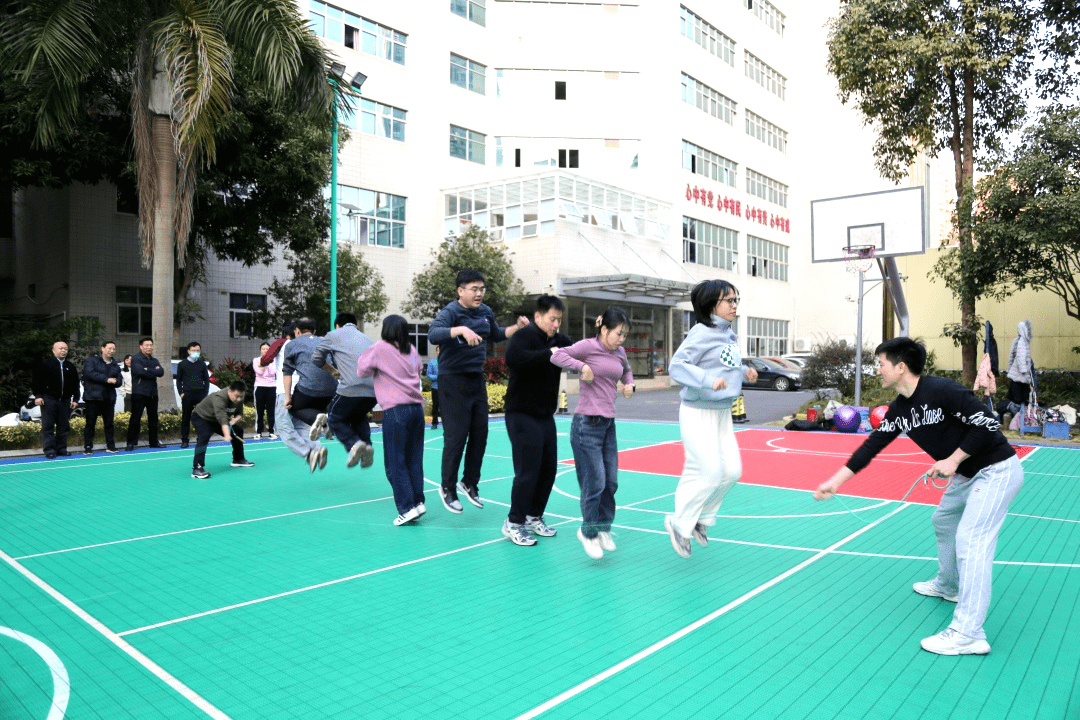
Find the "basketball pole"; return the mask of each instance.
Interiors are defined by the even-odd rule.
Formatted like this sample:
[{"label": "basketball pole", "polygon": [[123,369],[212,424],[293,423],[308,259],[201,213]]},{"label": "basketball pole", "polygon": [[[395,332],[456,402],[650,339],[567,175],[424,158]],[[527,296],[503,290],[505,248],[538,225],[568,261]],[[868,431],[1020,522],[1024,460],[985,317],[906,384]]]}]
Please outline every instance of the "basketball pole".
[{"label": "basketball pole", "polygon": [[863,292],[864,284],[864,272],[858,271],[858,300],[855,371],[856,372],[855,387],[855,408],[861,407],[862,363],[863,312],[864,304]]}]

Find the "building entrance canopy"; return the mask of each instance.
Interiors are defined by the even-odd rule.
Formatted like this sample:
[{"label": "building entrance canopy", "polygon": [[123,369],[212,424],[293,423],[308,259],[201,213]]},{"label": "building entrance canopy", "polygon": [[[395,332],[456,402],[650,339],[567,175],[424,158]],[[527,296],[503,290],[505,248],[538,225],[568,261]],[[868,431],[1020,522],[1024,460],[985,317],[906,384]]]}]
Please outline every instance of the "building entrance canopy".
[{"label": "building entrance canopy", "polygon": [[693,286],[689,283],[634,274],[619,274],[570,278],[559,278],[560,294],[566,297],[576,297],[671,307],[677,303],[689,300],[689,295]]}]

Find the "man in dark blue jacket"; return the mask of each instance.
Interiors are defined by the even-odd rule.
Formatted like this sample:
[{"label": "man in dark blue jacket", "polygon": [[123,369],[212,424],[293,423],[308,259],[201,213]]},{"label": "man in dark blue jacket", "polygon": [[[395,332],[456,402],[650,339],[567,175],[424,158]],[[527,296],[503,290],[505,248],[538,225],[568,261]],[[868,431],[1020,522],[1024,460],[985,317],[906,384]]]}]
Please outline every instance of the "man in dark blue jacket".
[{"label": "man in dark blue jacket", "polygon": [[149,448],[161,448],[166,447],[158,442],[158,395],[157,378],[163,377],[164,371],[159,361],[152,356],[154,343],[152,338],[146,337],[140,340],[140,352],[134,355],[131,366],[132,382],[132,409],[128,427],[126,451],[133,451],[138,442],[142,413],[146,409],[149,441]]},{"label": "man in dark blue jacket", "polygon": [[35,369],[32,380],[32,391],[35,397],[35,402],[41,409],[41,420],[44,455],[49,459],[68,455],[67,446],[71,410],[77,407],[80,395],[78,374],[74,365],[66,359],[68,352],[68,344],[63,341],[56,341],[52,347],[52,356],[41,361]]},{"label": "man in dark blue jacket", "polygon": [[84,455],[92,455],[97,418],[102,416],[106,445],[106,452],[116,453],[114,434],[114,415],[117,387],[122,383],[120,365],[113,360],[117,345],[112,341],[104,341],[101,346],[101,355],[91,356],[84,361],[84,371],[83,375],[85,412]]},{"label": "man in dark blue jacket", "polygon": [[192,415],[193,409],[208,395],[210,380],[209,371],[205,361],[201,360],[201,346],[199,342],[188,342],[187,349],[188,356],[177,364],[175,379],[177,390],[181,400],[181,425],[180,430],[181,448],[188,448]]}]

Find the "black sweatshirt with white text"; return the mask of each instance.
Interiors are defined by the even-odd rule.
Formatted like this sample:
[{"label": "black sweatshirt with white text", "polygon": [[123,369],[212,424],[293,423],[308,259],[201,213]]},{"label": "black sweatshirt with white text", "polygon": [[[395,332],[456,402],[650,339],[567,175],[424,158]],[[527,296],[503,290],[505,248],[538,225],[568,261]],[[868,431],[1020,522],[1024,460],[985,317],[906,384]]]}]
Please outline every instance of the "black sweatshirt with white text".
[{"label": "black sweatshirt with white text", "polygon": [[947,458],[959,448],[971,456],[959,464],[957,472],[970,479],[987,466],[1007,459],[1016,453],[1000,431],[1000,423],[975,396],[972,391],[951,380],[934,376],[921,376],[911,397],[898,396],[891,404],[881,424],[854,453],[845,466],[856,473],[865,467],[877,454],[902,433],[906,433],[919,447],[936,461]]}]

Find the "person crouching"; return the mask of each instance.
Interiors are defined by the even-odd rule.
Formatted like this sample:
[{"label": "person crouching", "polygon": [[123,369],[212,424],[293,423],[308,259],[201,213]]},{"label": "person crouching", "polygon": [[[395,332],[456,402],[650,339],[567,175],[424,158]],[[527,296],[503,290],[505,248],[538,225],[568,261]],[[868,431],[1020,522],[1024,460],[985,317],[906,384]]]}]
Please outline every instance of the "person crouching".
[{"label": "person crouching", "polygon": [[195,406],[192,419],[197,435],[193,464],[192,477],[199,479],[206,479],[212,476],[204,467],[207,446],[212,435],[219,432],[224,438],[232,443],[232,467],[253,467],[253,463],[244,458],[243,428],[240,424],[243,412],[243,403],[247,390],[246,384],[242,381],[235,381],[226,389],[210,394]]}]

